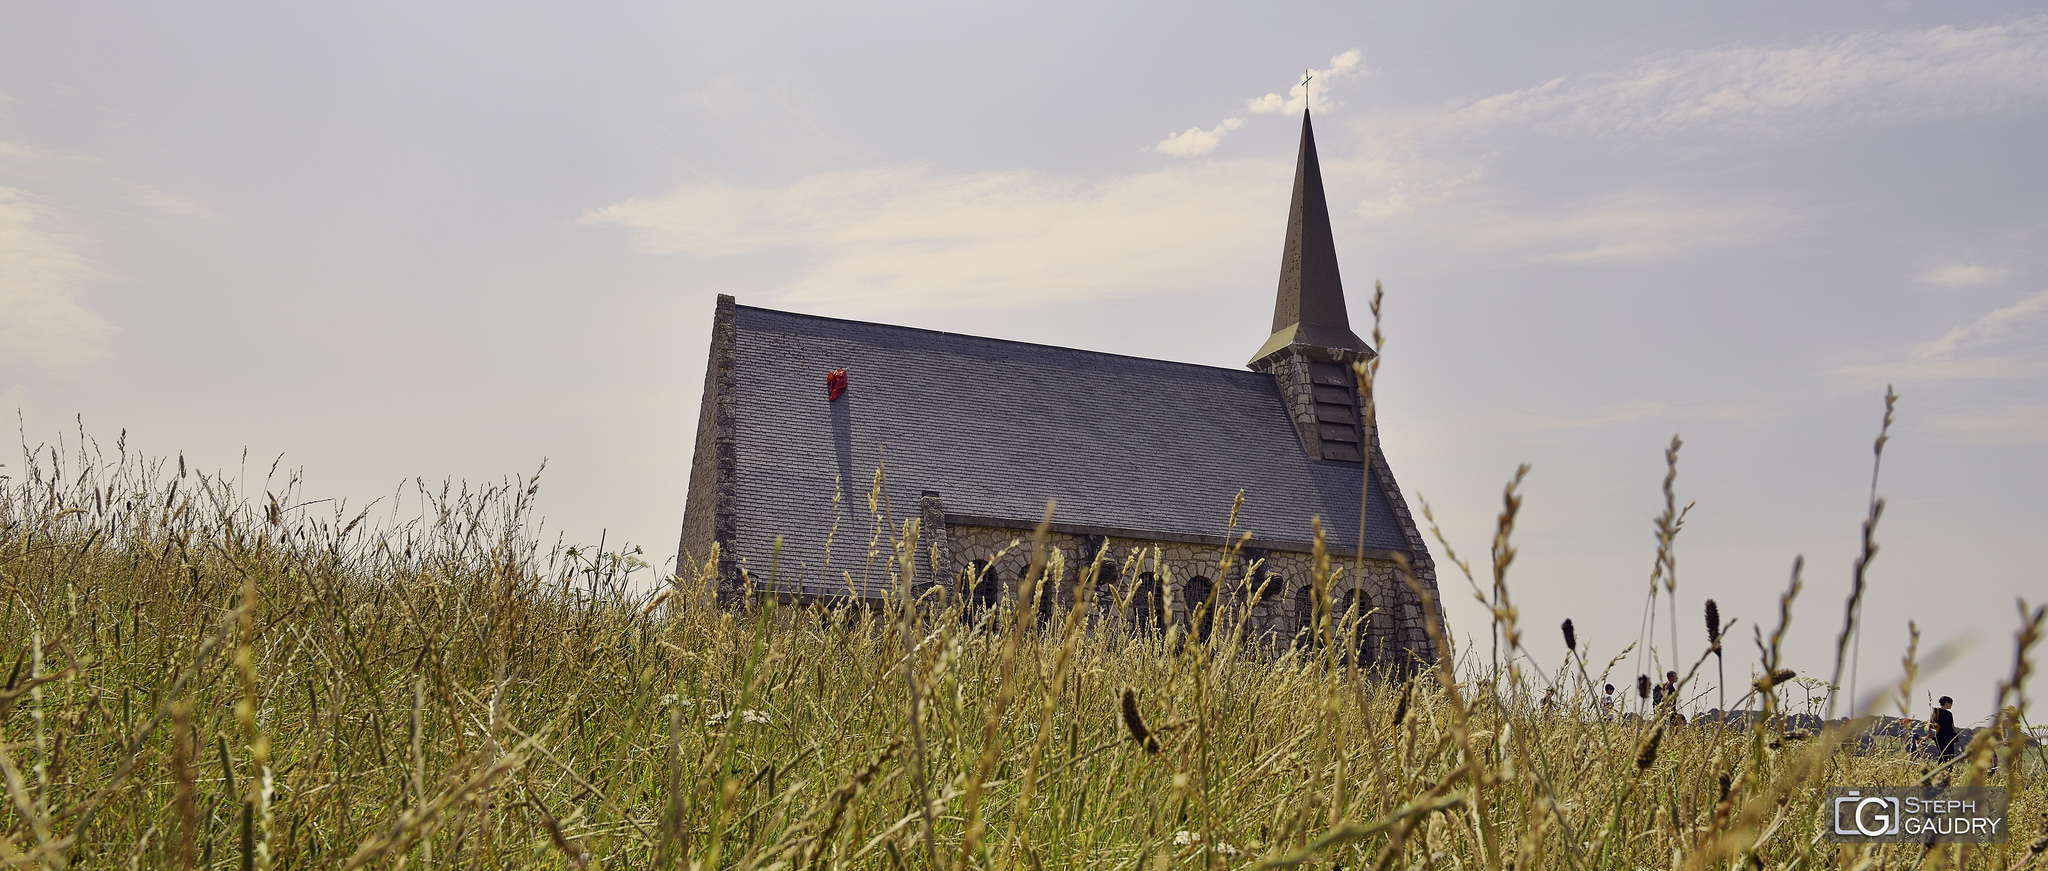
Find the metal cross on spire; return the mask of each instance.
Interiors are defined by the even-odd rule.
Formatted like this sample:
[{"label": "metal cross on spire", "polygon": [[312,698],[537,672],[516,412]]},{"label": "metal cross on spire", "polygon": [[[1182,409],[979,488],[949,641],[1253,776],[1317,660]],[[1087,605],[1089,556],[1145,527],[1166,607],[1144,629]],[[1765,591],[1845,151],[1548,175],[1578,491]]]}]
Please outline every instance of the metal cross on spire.
[{"label": "metal cross on spire", "polygon": [[1303,83],[1304,89],[1304,108],[1306,110],[1312,106],[1310,88],[1309,84],[1313,77],[1312,72],[1312,68],[1305,70]]}]

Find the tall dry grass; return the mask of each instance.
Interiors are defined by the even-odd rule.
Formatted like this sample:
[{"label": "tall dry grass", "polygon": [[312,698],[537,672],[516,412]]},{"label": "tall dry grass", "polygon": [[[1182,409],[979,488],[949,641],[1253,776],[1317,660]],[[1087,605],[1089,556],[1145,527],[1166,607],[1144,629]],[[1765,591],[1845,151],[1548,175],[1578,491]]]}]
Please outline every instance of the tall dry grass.
[{"label": "tall dry grass", "polygon": [[[1445,657],[1400,681],[1358,667],[1338,643],[1265,650],[1227,624],[1203,641],[1174,627],[1152,634],[1077,608],[1041,625],[1031,583],[998,609],[965,616],[936,596],[910,602],[931,573],[913,524],[877,532],[876,564],[895,577],[900,598],[865,609],[771,602],[742,612],[708,606],[706,568],[636,584],[633,553],[539,547],[531,533],[537,477],[482,488],[414,487],[415,517],[306,504],[292,475],[247,484],[99,447],[82,434],[73,449],[30,449],[0,492],[0,653],[12,661],[0,699],[0,861],[12,866],[100,868],[404,868],[1247,867],[1443,868],[2041,867],[2048,808],[2038,750],[1982,733],[1960,765],[1939,771],[1890,743],[1859,754],[1849,732],[1671,725],[1664,717],[1601,719],[1591,693],[1613,669],[1576,644],[1568,662],[1540,668],[1525,650],[1506,574],[1520,497],[1510,484],[1492,550],[1498,573],[1470,586],[1492,611],[1499,651],[1488,663],[1454,651],[1444,626],[1429,627]],[[1840,848],[1818,841],[1826,784],[1986,783],[2012,789],[2014,837],[1996,848]],[[1146,554],[1064,554],[1047,547],[1029,540],[1034,579],[1056,571],[1092,584],[1102,561],[1145,560]],[[1746,705],[1783,709],[1782,615],[1778,632],[1757,634],[1760,680]],[[2005,697],[2017,726],[2027,653],[2043,624],[2041,610],[2022,613],[2019,650]],[[1682,516],[1675,503],[1659,523],[1656,585],[1675,590],[1673,544]],[[1344,640],[1360,614],[1330,614],[1324,604],[1314,634]],[[1322,558],[1314,581],[1321,591],[1346,567]],[[1796,568],[1783,607],[1802,590]]]}]

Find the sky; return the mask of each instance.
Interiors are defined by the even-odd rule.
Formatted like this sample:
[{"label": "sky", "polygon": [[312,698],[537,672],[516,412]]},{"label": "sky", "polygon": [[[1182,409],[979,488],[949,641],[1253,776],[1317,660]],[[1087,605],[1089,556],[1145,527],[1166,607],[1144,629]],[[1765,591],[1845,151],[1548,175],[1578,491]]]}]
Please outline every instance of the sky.
[{"label": "sky", "polygon": [[[1957,644],[1957,658],[1916,685],[1913,712],[1949,693],[1963,722],[1984,718],[2012,661],[2017,599],[2048,600],[2036,539],[2048,518],[2048,115],[2048,17],[2030,3],[1802,3],[788,4],[12,4],[0,9],[0,401],[30,446],[76,432],[232,472],[249,456],[303,470],[307,494],[367,505],[413,479],[491,482],[540,467],[547,536],[638,543],[658,566],[680,529],[714,298],[754,305],[1221,366],[1240,367],[1267,336],[1301,111],[1312,107],[1351,309],[1362,334],[1373,281],[1386,284],[1380,416],[1386,453],[1417,513],[1426,501],[1446,538],[1483,582],[1503,485],[1528,462],[1508,584],[1535,661],[1554,671],[1568,616],[1599,666],[1641,635],[1668,442],[1682,435],[1676,498],[1693,506],[1677,542],[1677,642],[1687,664],[1704,644],[1703,599],[1731,618],[1730,683],[1755,669],[1754,628],[1770,632],[1795,556],[1806,560],[1787,651],[1794,669],[1826,677],[1859,544],[1887,384],[1901,395],[1877,488],[1884,501],[1860,642],[1859,691],[1894,680],[1912,620],[1924,652]],[[1451,630],[1485,655],[1486,615],[1433,538]],[[1657,657],[1671,660],[1669,598],[1661,597]]]}]

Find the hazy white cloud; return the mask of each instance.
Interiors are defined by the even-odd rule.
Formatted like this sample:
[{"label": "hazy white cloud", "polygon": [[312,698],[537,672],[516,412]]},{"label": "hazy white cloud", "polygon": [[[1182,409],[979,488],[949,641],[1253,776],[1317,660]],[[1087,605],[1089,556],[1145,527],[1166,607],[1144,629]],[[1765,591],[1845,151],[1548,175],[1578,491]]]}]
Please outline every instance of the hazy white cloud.
[{"label": "hazy white cloud", "polygon": [[2048,355],[2042,352],[2038,334],[2048,311],[2048,290],[2043,290],[1989,313],[1968,324],[1953,327],[1939,337],[1913,345],[1903,361],[1842,367],[1830,373],[1860,388],[1888,383],[1989,379],[2002,380],[2048,377]]},{"label": "hazy white cloud", "polygon": [[2011,305],[2000,308],[1967,325],[1955,327],[1937,339],[1915,346],[1913,356],[1920,359],[1951,359],[1961,352],[1996,341],[2035,320],[2034,316],[2048,308],[2048,289],[2033,294]]},{"label": "hazy white cloud", "polygon": [[1445,415],[1405,421],[1402,428],[1407,435],[1404,455],[1440,456],[1462,452],[1468,445],[1543,442],[1575,442],[1608,438],[1593,431],[1640,422],[1659,422],[1676,427],[1689,422],[1715,422],[1746,426],[1780,413],[1764,406],[1674,402],[1638,399],[1577,412],[1531,407],[1484,410],[1462,415]]},{"label": "hazy white cloud", "polygon": [[0,139],[0,159],[15,160],[24,160],[41,159],[48,156],[46,152],[23,143]]},{"label": "hazy white cloud", "polygon": [[[101,276],[82,234],[66,226],[61,216],[98,211],[140,209],[187,218],[210,214],[202,203],[147,184],[113,176],[99,157],[0,139],[0,170],[26,170],[25,176],[36,180],[39,193],[0,184],[0,367],[23,367],[65,375],[107,358],[116,328],[80,299],[85,284]],[[6,402],[26,404],[24,388],[18,384],[5,395]],[[0,93],[0,109],[4,109],[9,99]],[[65,204],[61,214],[52,201]]]},{"label": "hazy white cloud", "polygon": [[1309,101],[1312,94],[1314,101],[1313,108],[1320,111],[1330,107],[1327,85],[1344,78],[1364,74],[1369,71],[1362,65],[1362,52],[1356,48],[1332,57],[1328,68],[1308,70],[1306,74],[1313,78],[1308,82],[1296,81],[1285,97],[1275,92],[1246,100],[1247,111],[1256,114],[1277,114],[1290,115],[1299,113],[1310,107]]},{"label": "hazy white cloud", "polygon": [[[1413,221],[1449,248],[1538,262],[1643,262],[1770,239],[1798,227],[1796,206],[1777,193],[1643,187],[1593,194],[1562,204],[1527,206],[1483,183],[1508,125],[1599,139],[1768,135],[1849,123],[1879,123],[1952,112],[2030,106],[2048,94],[2048,16],[1993,25],[1833,36],[1790,47],[1736,47],[1655,55],[1610,72],[1563,79],[1413,115],[1367,117],[1367,149],[1347,156],[1335,141],[1324,156],[1332,187],[1367,191],[1352,211],[1363,219]],[[1263,224],[1248,218],[1243,204],[1264,202],[1279,188],[1259,189],[1286,168],[1275,160],[1235,162],[1086,180],[1021,171],[942,176],[910,165],[810,174],[779,188],[744,189],[716,183],[687,185],[666,196],[632,199],[588,212],[583,222],[632,229],[642,250],[716,257],[781,247],[806,253],[807,270],[780,292],[788,299],[860,299],[871,305],[1007,304],[1018,294],[1056,298],[1213,284]],[[1183,157],[1213,154],[1224,137],[1248,123],[1235,115],[1210,128],[1190,127],[1151,146],[1160,153]],[[1250,112],[1292,112],[1325,106],[1327,89],[1298,86],[1248,101]],[[1318,85],[1367,72],[1354,48],[1313,73]],[[1960,283],[1996,277],[1987,267],[1957,267],[1928,274],[1927,281]],[[1973,357],[1937,361],[1950,369],[2008,364]]]},{"label": "hazy white cloud", "polygon": [[1559,262],[1636,262],[1660,259],[1699,249],[1749,243],[1779,232],[1792,222],[1793,209],[1768,197],[1705,196],[1693,193],[1634,189],[1543,209],[1525,210],[1480,203],[1458,210],[1449,219],[1463,227],[1462,244],[1482,251],[1515,254],[1527,260]]},{"label": "hazy white cloud", "polygon": [[1219,145],[1223,136],[1244,126],[1246,122],[1244,118],[1230,117],[1209,130],[1193,127],[1179,133],[1171,134],[1152,148],[1157,151],[1176,156],[1198,156],[1210,153]]},{"label": "hazy white cloud", "polygon": [[131,182],[129,195],[136,204],[165,214],[187,217],[209,217],[213,213],[206,205],[194,199],[176,194],[153,186]]},{"label": "hazy white cloud", "polygon": [[1275,215],[1282,211],[1291,162],[1267,160],[1193,163],[1134,175],[1078,180],[1019,170],[947,176],[909,165],[811,175],[783,188],[749,189],[715,183],[687,185],[663,197],[631,200],[588,211],[581,222],[629,229],[643,251],[713,257],[789,248],[808,254],[809,269],[775,294],[786,303],[809,306],[858,306],[869,311],[977,305],[1001,308],[1065,300],[1165,293],[1255,281]]},{"label": "hazy white cloud", "polygon": [[[1312,93],[1315,109],[1322,110],[1330,106],[1327,85],[1341,79],[1367,72],[1361,63],[1362,53],[1355,48],[1332,58],[1328,68],[1308,70],[1306,74],[1313,77],[1310,83],[1296,82],[1286,97],[1274,92],[1246,101],[1247,111],[1254,114],[1293,114],[1305,110]],[[1225,119],[1212,128],[1191,127],[1182,132],[1171,134],[1152,147],[1155,151],[1173,156],[1188,157],[1205,155],[1215,150],[1224,136],[1245,126],[1246,118],[1234,116]]]},{"label": "hazy white cloud", "polygon": [[98,274],[84,255],[81,241],[57,228],[47,209],[22,190],[0,186],[0,365],[26,366],[59,373],[103,359],[115,328],[76,299],[82,283]]},{"label": "hazy white cloud", "polygon": [[[84,199],[96,199],[117,209],[140,208],[166,214],[190,217],[208,217],[211,211],[199,201],[146,183],[121,177],[109,170],[106,161],[92,154],[41,147],[30,143],[0,138],[0,171],[25,170],[45,195],[53,186],[72,195],[60,198],[74,208],[84,192]],[[0,126],[7,121],[4,111],[10,98],[0,93]]]},{"label": "hazy white cloud", "polygon": [[[1691,151],[1728,138],[1773,139],[1957,113],[2048,107],[2048,15],[1997,24],[1832,36],[1789,47],[1740,46],[1652,55],[1607,72],[1558,77],[1533,86],[1418,112],[1378,114],[1362,119],[1364,151],[1356,157],[1325,157],[1325,167],[1364,162],[1378,164],[1354,213],[1370,221],[1399,220],[1440,228],[1456,245],[1544,262],[1655,261],[1692,250],[1751,244],[1797,227],[1795,206],[1776,193],[1639,188],[1591,196],[1573,202],[1534,208],[1511,206],[1496,185],[1482,184],[1492,159],[1530,131],[1601,140],[1674,142]],[[1949,286],[1989,283],[2006,274],[2003,269],[1959,264],[1928,272],[1921,280]],[[1266,101],[1277,110],[1283,100],[1270,94]]]},{"label": "hazy white cloud", "polygon": [[1980,265],[1962,265],[1958,264],[1935,268],[1919,276],[1919,280],[1926,283],[1950,287],[1964,287],[1984,284],[1998,281],[2009,273],[2008,269],[1987,267]]},{"label": "hazy white cloud", "polygon": [[1984,445],[2029,445],[2048,444],[2048,405],[2032,403],[2012,405],[1998,411],[1986,414],[1944,416],[1930,421],[1928,428],[1954,442]]},{"label": "hazy white cloud", "polygon": [[651,144],[665,150],[701,153],[708,145],[715,154],[745,155],[748,160],[763,161],[792,172],[809,171],[874,157],[870,151],[845,137],[844,130],[826,122],[836,114],[828,100],[779,78],[764,82],[742,74],[729,73],[716,76],[692,93],[673,99],[678,118],[668,119],[656,114],[639,122],[641,135]]},{"label": "hazy white cloud", "polygon": [[[2048,15],[1977,27],[1871,32],[1821,38],[1797,46],[1740,46],[1651,55],[1610,71],[1557,77],[1536,85],[1421,111],[1377,114],[1363,119],[1364,152],[1352,158],[1325,156],[1325,167],[1361,162],[1379,164],[1353,212],[1366,220],[1399,220],[1436,225],[1468,247],[1552,261],[1648,261],[1696,249],[1748,244],[1793,227],[1794,207],[1773,193],[1626,190],[1543,209],[1503,206],[1494,186],[1481,184],[1491,160],[1527,132],[1636,143],[1663,141],[1694,151],[1729,138],[1772,140],[1963,113],[2038,109],[2048,105]],[[1997,281],[2006,270],[1955,264],[1920,276],[1928,283],[1957,287]],[[1270,94],[1261,106],[1299,112],[1299,88],[1292,103]]]},{"label": "hazy white cloud", "polygon": [[1715,405],[1686,405],[1647,400],[1635,400],[1601,408],[1590,414],[1566,415],[1547,412],[1523,412],[1511,413],[1488,423],[1497,430],[1521,432],[1585,429],[1643,420],[1700,420],[1752,422],[1766,416],[1763,408],[1753,406]]},{"label": "hazy white cloud", "polygon": [[2048,96],[2048,15],[1971,28],[1944,26],[1925,30],[1857,33],[1788,47],[1737,47],[1676,52],[1648,57],[1624,69],[1576,80],[1564,76],[1531,88],[1494,95],[1451,108],[1438,122],[1455,130],[1487,129],[1508,124],[1527,124],[1552,133],[1606,139],[1707,138],[1730,137],[1778,139],[1844,128],[1887,124],[1928,117],[2040,107]]},{"label": "hazy white cloud", "polygon": [[[1387,182],[1382,191],[1362,200],[1354,210],[1357,215],[1368,220],[1382,220],[1408,214],[1419,207],[1431,205],[1450,199],[1459,189],[1481,180],[1485,174],[1485,164],[1491,161],[1492,155],[1487,155],[1465,172],[1428,171],[1421,163],[1402,166],[1387,162],[1380,162],[1380,172],[1376,174],[1386,179],[1399,179]],[[1340,166],[1357,161],[1339,161]]]}]

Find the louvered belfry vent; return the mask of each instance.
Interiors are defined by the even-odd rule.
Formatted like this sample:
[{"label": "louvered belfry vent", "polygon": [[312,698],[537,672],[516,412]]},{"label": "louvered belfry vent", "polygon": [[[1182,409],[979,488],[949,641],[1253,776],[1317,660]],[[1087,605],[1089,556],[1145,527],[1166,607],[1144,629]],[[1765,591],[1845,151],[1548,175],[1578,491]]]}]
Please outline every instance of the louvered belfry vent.
[{"label": "louvered belfry vent", "polygon": [[1369,435],[1363,431],[1356,384],[1351,362],[1370,359],[1376,353],[1350,329],[1330,220],[1310,120],[1305,114],[1276,301],[1273,332],[1254,357],[1249,368],[1273,375],[1307,454],[1327,460],[1363,462]]},{"label": "louvered belfry vent", "polygon": [[1353,384],[1353,374],[1347,367],[1312,359],[1309,364],[1312,397],[1314,401],[1314,417],[1323,459],[1362,461],[1360,416]]}]

